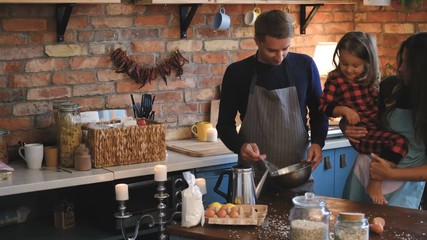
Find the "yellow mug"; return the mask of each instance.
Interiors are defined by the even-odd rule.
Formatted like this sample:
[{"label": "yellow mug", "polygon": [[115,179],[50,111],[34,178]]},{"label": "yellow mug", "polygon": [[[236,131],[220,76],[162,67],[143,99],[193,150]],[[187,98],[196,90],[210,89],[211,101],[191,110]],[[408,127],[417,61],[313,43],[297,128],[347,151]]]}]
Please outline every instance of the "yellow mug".
[{"label": "yellow mug", "polygon": [[191,132],[196,135],[198,141],[207,141],[207,135],[208,129],[212,128],[212,123],[210,122],[206,122],[202,121],[194,124],[191,128]]}]

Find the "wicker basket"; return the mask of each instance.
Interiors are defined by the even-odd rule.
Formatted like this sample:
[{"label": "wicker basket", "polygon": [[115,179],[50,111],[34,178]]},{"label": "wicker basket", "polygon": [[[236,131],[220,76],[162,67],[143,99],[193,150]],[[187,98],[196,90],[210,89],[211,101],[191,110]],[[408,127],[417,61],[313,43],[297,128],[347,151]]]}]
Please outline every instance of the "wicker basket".
[{"label": "wicker basket", "polygon": [[91,150],[93,166],[96,168],[125,165],[166,160],[166,155],[165,128],[163,124],[154,122],[150,122],[144,126],[132,126],[115,128],[103,129],[85,128],[88,130],[87,139],[87,144],[90,150]]}]

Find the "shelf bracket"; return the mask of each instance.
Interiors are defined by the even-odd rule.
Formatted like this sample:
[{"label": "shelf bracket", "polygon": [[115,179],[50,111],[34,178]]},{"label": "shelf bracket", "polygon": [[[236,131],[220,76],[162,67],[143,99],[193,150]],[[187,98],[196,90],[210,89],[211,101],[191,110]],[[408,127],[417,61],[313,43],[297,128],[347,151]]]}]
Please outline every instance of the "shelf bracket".
[{"label": "shelf bracket", "polygon": [[179,6],[180,24],[180,28],[181,38],[184,39],[187,37],[187,31],[190,24],[200,4],[180,4]]},{"label": "shelf bracket", "polygon": [[[325,4],[301,4],[300,7],[300,34],[304,34],[306,33],[306,29],[309,24],[316,13],[320,7],[324,5]],[[306,8],[309,7],[313,7],[308,16],[306,18]]]},{"label": "shelf bracket", "polygon": [[57,4],[56,7],[56,21],[57,27],[56,25],[57,37],[57,41],[59,42],[63,42],[64,40],[64,36],[68,23],[73,7],[76,4],[72,3],[70,4]]}]

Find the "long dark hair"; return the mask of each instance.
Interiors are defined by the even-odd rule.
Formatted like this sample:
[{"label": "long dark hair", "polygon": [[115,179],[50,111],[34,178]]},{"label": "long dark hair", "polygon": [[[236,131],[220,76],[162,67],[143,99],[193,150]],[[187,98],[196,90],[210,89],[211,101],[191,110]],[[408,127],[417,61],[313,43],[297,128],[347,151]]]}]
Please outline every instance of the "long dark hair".
[{"label": "long dark hair", "polygon": [[[422,140],[425,146],[427,146],[427,32],[421,32],[412,35],[402,43],[397,54],[398,70],[403,63],[403,51],[406,55],[405,62],[406,71],[410,74],[406,77],[410,77],[406,81],[410,90],[410,101],[412,112],[413,124],[417,139]],[[385,116],[389,115],[390,111],[396,108],[396,100],[400,92],[403,87],[404,81],[400,81],[394,88],[392,94],[386,103]]]}]

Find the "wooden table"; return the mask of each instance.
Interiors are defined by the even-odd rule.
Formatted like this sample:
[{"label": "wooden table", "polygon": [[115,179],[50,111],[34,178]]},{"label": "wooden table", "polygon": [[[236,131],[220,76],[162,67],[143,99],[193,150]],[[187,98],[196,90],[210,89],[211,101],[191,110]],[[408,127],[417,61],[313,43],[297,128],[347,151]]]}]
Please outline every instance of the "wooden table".
[{"label": "wooden table", "polygon": [[[289,232],[289,211],[293,207],[292,198],[297,195],[288,192],[274,193],[263,192],[260,200],[260,204],[266,204],[269,208],[267,218],[270,221],[268,227],[256,226],[244,226],[212,225],[198,226],[190,228],[183,228],[178,225],[170,225],[168,229],[169,235],[184,237],[192,239],[209,240],[232,239],[243,239],[247,240],[258,239],[276,240],[279,239],[290,239]],[[330,227],[330,231],[333,232],[333,225],[336,220],[336,216],[341,212],[362,212],[370,219],[377,217],[381,217],[385,219],[386,223],[384,232],[381,236],[371,233],[369,239],[406,239],[410,240],[423,239],[427,239],[427,211],[387,206],[377,205],[334,198],[325,198],[327,202],[327,207],[331,213]]]}]

